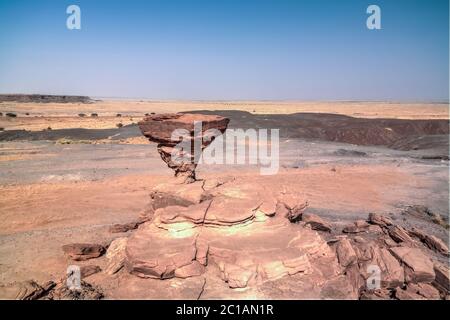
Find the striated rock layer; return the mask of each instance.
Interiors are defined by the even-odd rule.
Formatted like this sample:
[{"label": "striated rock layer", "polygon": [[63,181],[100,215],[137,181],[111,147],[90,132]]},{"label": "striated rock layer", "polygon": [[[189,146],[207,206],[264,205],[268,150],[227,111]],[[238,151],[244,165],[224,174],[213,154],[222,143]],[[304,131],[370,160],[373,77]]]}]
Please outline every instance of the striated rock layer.
[{"label": "striated rock layer", "polygon": [[140,130],[150,141],[158,143],[157,149],[162,159],[169,167],[175,171],[175,176],[180,177],[187,183],[195,181],[195,170],[202,151],[205,148],[219,135],[225,132],[229,122],[229,118],[213,115],[191,114],[176,113],[178,114],[167,114],[151,115],[146,117],[138,123]]},{"label": "striated rock layer", "polygon": [[151,194],[151,203],[147,220],[128,238],[123,254],[126,272],[120,274],[122,281],[119,296],[130,290],[148,298],[159,298],[158,290],[154,289],[146,295],[144,288],[170,288],[169,296],[193,299],[253,298],[258,299],[440,299],[448,295],[448,266],[436,263],[435,253],[446,259],[447,249],[437,250],[423,241],[424,235],[396,224],[386,216],[371,213],[366,221],[360,220],[340,230],[324,218],[308,212],[308,203],[303,195],[293,192],[274,190],[268,186],[248,184],[243,178],[222,177],[183,185],[174,182],[156,186]]}]

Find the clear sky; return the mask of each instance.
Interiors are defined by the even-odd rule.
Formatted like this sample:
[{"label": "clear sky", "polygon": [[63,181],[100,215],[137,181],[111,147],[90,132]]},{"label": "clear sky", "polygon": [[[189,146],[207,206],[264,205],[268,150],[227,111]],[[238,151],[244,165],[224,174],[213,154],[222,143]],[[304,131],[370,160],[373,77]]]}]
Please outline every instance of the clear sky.
[{"label": "clear sky", "polygon": [[[0,93],[15,93],[79,94],[100,97],[121,97],[159,99],[232,100],[372,100],[447,101],[449,97],[449,0],[345,0],[273,1],[193,0],[180,1],[100,0],[0,0]],[[367,6],[376,3],[381,9],[382,30],[368,30],[366,26]],[[81,30],[67,30],[66,25],[66,9],[71,3],[81,7]]]}]

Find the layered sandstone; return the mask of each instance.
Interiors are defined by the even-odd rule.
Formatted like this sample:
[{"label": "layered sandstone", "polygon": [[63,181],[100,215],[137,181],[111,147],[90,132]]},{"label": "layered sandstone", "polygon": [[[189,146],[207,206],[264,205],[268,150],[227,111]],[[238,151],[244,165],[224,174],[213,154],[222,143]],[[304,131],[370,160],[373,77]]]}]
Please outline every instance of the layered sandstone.
[{"label": "layered sandstone", "polygon": [[181,177],[183,181],[189,183],[195,181],[195,170],[202,152],[217,136],[225,132],[229,122],[229,118],[213,115],[191,114],[176,113],[178,114],[167,114],[151,115],[146,117],[139,123],[139,127],[144,136],[148,138],[151,142],[156,142],[158,151],[162,159],[169,167],[175,171],[175,176]]}]

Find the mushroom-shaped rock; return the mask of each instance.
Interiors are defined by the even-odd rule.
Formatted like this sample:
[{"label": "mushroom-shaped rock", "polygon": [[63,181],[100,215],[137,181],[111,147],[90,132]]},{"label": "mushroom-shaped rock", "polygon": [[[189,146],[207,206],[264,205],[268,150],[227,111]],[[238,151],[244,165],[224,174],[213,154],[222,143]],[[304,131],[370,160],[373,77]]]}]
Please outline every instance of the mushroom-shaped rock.
[{"label": "mushroom-shaped rock", "polygon": [[175,171],[175,176],[182,178],[183,182],[188,183],[195,181],[195,170],[202,152],[216,137],[225,132],[229,122],[228,118],[215,115],[192,114],[186,113],[177,113],[173,114],[167,114],[151,115],[146,117],[138,123],[140,130],[150,141],[158,143],[157,149],[162,159],[169,167]]}]

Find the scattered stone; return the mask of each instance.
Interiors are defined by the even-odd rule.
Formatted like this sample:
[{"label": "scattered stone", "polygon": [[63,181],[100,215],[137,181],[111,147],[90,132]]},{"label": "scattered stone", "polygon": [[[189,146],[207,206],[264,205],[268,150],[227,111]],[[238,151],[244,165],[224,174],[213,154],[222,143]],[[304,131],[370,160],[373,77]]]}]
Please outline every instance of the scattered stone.
[{"label": "scattered stone", "polygon": [[406,230],[400,226],[394,225],[388,227],[388,233],[393,240],[399,243],[402,242],[409,243],[413,243],[414,241],[408,234]]},{"label": "scattered stone", "polygon": [[98,114],[96,113],[91,113],[91,115],[89,116],[94,117],[98,117]]},{"label": "scattered stone", "polygon": [[118,128],[122,128],[123,126],[123,124],[121,123],[117,123],[116,126]]},{"label": "scattered stone", "polygon": [[91,285],[83,280],[81,280],[81,288],[75,289],[70,289],[67,285],[65,280],[57,284],[55,288],[49,292],[49,294],[45,298],[49,300],[98,300],[103,299],[104,295],[102,291],[99,287]]},{"label": "scattered stone", "polygon": [[[181,113],[176,114],[169,114],[151,115],[146,117],[138,123],[140,130],[150,141],[158,143],[157,149],[162,159],[169,167],[175,171],[175,176],[183,179],[185,183],[190,183],[196,181],[195,171],[198,161],[201,155],[199,151],[203,150],[213,141],[216,136],[224,133],[230,120],[221,116]],[[177,146],[181,141],[185,145],[183,150]],[[178,130],[179,134],[174,135],[174,130]],[[200,149],[196,152],[195,145]],[[176,155],[176,159],[171,158]]]},{"label": "scattered stone", "polygon": [[343,228],[343,232],[346,233],[358,233],[367,231],[370,226],[367,222],[362,220],[357,220],[359,221],[356,221],[352,224],[348,225]]},{"label": "scattered stone", "polygon": [[369,213],[368,222],[372,224],[375,224],[380,226],[385,227],[392,225],[392,220],[382,215],[375,213]]},{"label": "scattered stone", "polygon": [[368,232],[371,233],[379,234],[383,233],[383,229],[379,225],[375,225],[374,223],[374,225],[370,225],[367,229]]},{"label": "scattered stone", "polygon": [[9,117],[14,118],[18,116],[14,113],[9,112],[5,114],[8,118]]},{"label": "scattered stone", "polygon": [[71,259],[77,261],[83,261],[101,256],[105,251],[104,247],[98,244],[75,243],[73,244],[64,245],[62,248],[65,254]]},{"label": "scattered stone", "polygon": [[331,232],[331,225],[329,222],[322,218],[314,214],[306,214],[306,213],[302,215],[302,221],[304,221],[306,225],[310,225],[313,230],[325,231],[326,232]]},{"label": "scattered stone", "polygon": [[418,238],[424,243],[431,249],[443,255],[448,256],[449,254],[449,250],[446,244],[440,239],[432,235],[429,235],[417,228],[413,227],[410,231],[409,233],[414,236]]},{"label": "scattered stone", "polygon": [[390,300],[392,296],[392,292],[390,290],[386,289],[376,289],[378,290],[366,291],[362,292],[362,294],[360,296],[360,300]]},{"label": "scattered stone", "polygon": [[84,117],[87,115],[83,113],[79,113],[78,116],[80,117]]},{"label": "scattered stone", "polygon": [[356,262],[357,262],[357,256],[350,242],[347,238],[344,238],[339,240],[336,247],[336,251],[338,259],[339,262],[341,266],[346,267],[350,266],[351,265]]},{"label": "scattered stone", "polygon": [[81,266],[80,268],[81,278],[85,278],[97,273],[101,271],[101,269],[99,266],[95,265],[88,265],[84,266]]},{"label": "scattered stone", "polygon": [[117,273],[124,265],[125,260],[126,256],[126,252],[125,252],[128,239],[127,237],[121,237],[123,238],[118,238],[112,241],[108,248],[106,253],[107,265],[105,269],[105,273],[111,275]]},{"label": "scattered stone", "polygon": [[407,282],[424,282],[428,283],[432,282],[435,278],[435,274],[433,264],[431,260],[418,248],[412,248],[400,246],[401,247],[393,247],[389,249],[392,254],[400,261],[404,264],[404,267],[406,279]]},{"label": "scattered stone", "polygon": [[122,116],[119,112],[118,114],[117,112],[116,117],[122,117]]},{"label": "scattered stone", "polygon": [[131,230],[137,229],[139,225],[139,222],[129,222],[131,223],[120,224],[116,224],[110,227],[109,231],[112,233],[123,233],[127,232]]}]

